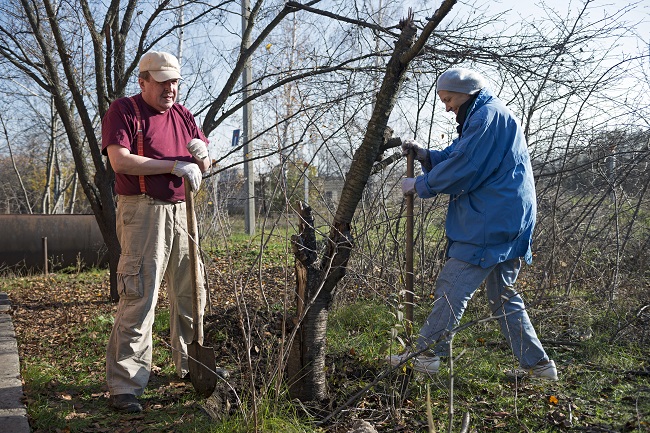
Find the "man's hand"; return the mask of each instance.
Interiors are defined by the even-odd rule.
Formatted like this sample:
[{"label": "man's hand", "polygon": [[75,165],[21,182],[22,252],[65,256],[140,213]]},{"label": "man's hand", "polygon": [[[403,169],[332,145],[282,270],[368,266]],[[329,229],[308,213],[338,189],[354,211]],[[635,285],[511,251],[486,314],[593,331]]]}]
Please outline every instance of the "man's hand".
[{"label": "man's hand", "polygon": [[401,188],[402,187],[403,195],[410,195],[415,194],[416,190],[415,189],[415,183],[416,179],[414,178],[406,178],[402,180]]},{"label": "man's hand", "polygon": [[189,162],[179,161],[175,161],[175,163],[171,173],[179,177],[186,177],[190,182],[191,187],[193,191],[198,191],[201,184],[202,176],[201,170],[197,164]]},{"label": "man's hand", "polygon": [[415,140],[408,139],[403,141],[401,145],[402,151],[402,155],[407,156],[411,148],[415,154],[415,159],[419,161],[425,161],[428,156],[428,150],[421,145]]},{"label": "man's hand", "polygon": [[197,161],[201,161],[208,157],[208,151],[206,143],[199,139],[193,138],[187,145],[187,149],[191,154]]}]

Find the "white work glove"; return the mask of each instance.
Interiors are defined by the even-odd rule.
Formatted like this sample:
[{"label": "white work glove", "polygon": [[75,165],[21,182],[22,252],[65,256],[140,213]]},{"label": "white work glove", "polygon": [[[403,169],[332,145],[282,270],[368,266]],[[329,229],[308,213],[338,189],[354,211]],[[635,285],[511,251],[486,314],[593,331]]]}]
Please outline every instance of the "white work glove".
[{"label": "white work glove", "polygon": [[187,145],[187,149],[190,153],[197,161],[201,161],[208,157],[208,153],[207,144],[203,141],[194,137]]},{"label": "white work glove", "polygon": [[402,191],[404,195],[411,195],[416,193],[415,186],[416,179],[414,178],[406,178],[402,180],[401,188],[402,186]]},{"label": "white work glove", "polygon": [[425,161],[428,156],[428,150],[416,141],[409,139],[402,141],[401,147],[402,149],[402,154],[407,157],[409,150],[413,150],[415,154],[415,159],[419,161]]},{"label": "white work glove", "polygon": [[179,177],[186,177],[186,180],[190,180],[191,189],[197,192],[201,184],[202,177],[202,173],[199,167],[196,163],[180,161],[176,160],[171,173]]}]

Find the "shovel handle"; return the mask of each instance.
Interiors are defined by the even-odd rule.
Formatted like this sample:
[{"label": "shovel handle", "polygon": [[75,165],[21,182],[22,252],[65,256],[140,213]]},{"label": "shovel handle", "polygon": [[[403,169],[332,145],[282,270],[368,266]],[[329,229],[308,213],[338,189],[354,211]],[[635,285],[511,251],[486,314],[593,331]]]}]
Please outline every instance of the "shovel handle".
[{"label": "shovel handle", "polygon": [[198,249],[198,229],[196,217],[194,210],[194,199],[189,179],[185,178],[183,183],[185,188],[186,216],[187,221],[188,241],[189,254],[191,269],[191,280],[193,292],[193,296],[192,315],[194,331],[193,341],[203,345],[203,322],[200,318],[200,314],[199,310],[201,303],[199,284],[200,268]]},{"label": "shovel handle", "polygon": [[[406,287],[405,296],[405,315],[407,320],[406,327],[407,335],[411,335],[412,331],[413,315],[414,281],[414,194],[409,194],[405,196],[406,202],[406,229],[405,266],[405,283]],[[410,149],[407,156],[407,178],[414,178],[414,150]]]}]

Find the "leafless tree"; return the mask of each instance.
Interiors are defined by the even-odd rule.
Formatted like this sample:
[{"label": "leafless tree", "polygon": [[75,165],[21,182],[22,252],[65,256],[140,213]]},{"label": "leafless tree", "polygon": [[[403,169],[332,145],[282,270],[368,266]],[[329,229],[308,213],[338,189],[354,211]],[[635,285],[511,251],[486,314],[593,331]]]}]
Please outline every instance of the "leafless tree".
[{"label": "leafless tree", "polygon": [[[81,187],[95,215],[109,252],[111,272],[111,298],[116,299],[116,271],[120,248],[115,232],[115,210],[112,191],[114,174],[109,163],[101,156],[98,135],[98,124],[112,100],[125,94],[140,58],[145,52],[163,43],[180,28],[208,28],[216,24],[224,24],[228,18],[239,13],[231,0],[213,4],[197,1],[182,2],[183,18],[181,25],[177,19],[180,6],[168,0],[152,5],[135,1],[113,1],[106,5],[82,0],[78,6],[66,2],[15,0],[3,3],[0,27],[0,56],[3,60],[3,68],[28,79],[30,84],[40,88],[51,96],[58,115],[65,129]],[[254,30],[258,32],[249,49],[239,50],[225,83],[207,109],[203,126],[206,134],[210,134],[221,121],[234,113],[242,104],[236,104],[226,111],[223,106],[233,92],[246,60],[257,50],[268,35],[285,17],[296,10],[286,5],[278,11],[260,1],[253,5],[248,33],[244,38],[251,38]],[[273,17],[259,30],[255,24],[261,10]]]},{"label": "leafless tree", "polygon": [[24,198],[24,202],[27,209],[27,213],[32,213],[32,206],[30,202],[30,198],[27,191],[19,170],[18,165],[15,158],[12,150],[12,146],[6,126],[6,122],[0,113],[0,124],[2,125],[3,133],[7,148],[9,156],[8,160],[11,164],[12,171],[15,173],[17,179]]},{"label": "leafless tree", "polygon": [[375,102],[373,112],[361,144],[356,150],[343,187],[341,198],[334,217],[322,257],[318,257],[316,245],[316,235],[313,225],[313,218],[310,207],[303,208],[301,214],[301,233],[293,238],[296,263],[297,290],[299,301],[298,314],[301,320],[300,331],[293,346],[294,356],[290,357],[289,372],[292,382],[292,394],[301,399],[320,401],[327,397],[324,363],[325,359],[327,318],[339,282],[345,275],[353,244],[351,224],[374,165],[382,151],[389,147],[388,142],[391,137],[388,121],[396,101],[399,89],[406,76],[410,62],[418,55],[435,29],[456,3],[452,0],[447,0],[438,8],[418,37],[412,14],[400,22],[401,33],[386,67],[386,72]]}]

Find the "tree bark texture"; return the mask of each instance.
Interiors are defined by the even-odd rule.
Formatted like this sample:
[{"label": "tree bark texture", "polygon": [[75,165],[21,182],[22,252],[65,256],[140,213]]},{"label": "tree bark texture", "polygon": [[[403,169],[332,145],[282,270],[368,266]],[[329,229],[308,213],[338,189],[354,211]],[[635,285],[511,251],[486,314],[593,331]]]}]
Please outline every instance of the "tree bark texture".
[{"label": "tree bark texture", "polygon": [[326,335],[327,315],[329,310],[330,296],[319,296],[319,291],[321,279],[321,272],[318,262],[317,248],[312,211],[309,206],[300,204],[300,234],[292,236],[293,251],[295,256],[296,289],[296,317],[294,321],[294,326],[299,326],[290,350],[290,354],[287,364],[290,394],[294,397],[304,401],[313,400],[324,400],[327,396],[325,378],[324,374],[310,374],[311,371],[324,371],[325,363]]}]

